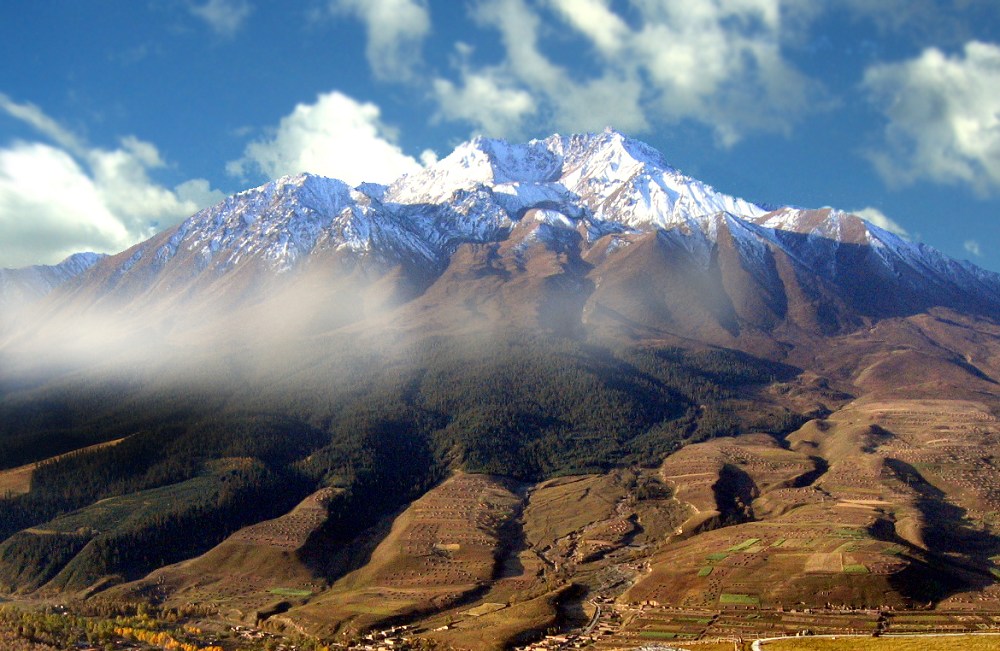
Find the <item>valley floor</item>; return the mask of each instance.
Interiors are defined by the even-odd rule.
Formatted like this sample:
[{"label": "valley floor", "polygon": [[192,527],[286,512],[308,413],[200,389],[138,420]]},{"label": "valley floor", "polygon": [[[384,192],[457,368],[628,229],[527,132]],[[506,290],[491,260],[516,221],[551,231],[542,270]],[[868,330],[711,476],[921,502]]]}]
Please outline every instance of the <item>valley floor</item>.
[{"label": "valley floor", "polygon": [[[970,614],[962,612],[922,611],[823,610],[785,611],[750,609],[735,609],[724,611],[701,611],[645,606],[636,607],[604,603],[591,625],[573,632],[547,636],[541,640],[518,648],[524,651],[552,651],[577,648],[610,651],[650,648],[677,647],[699,651],[742,649],[786,651],[801,649],[865,649],[895,651],[946,649],[953,651],[964,649],[994,649],[1000,646],[1000,612]],[[847,646],[831,645],[831,640],[851,638]]]},{"label": "valley floor", "polygon": [[[1000,612],[982,612],[835,610],[778,611],[755,609],[731,609],[723,611],[695,611],[644,605],[636,607],[605,601],[589,603],[594,613],[584,627],[548,635],[533,643],[512,647],[518,651],[565,651],[573,648],[600,651],[665,650],[716,651],[988,651],[1000,646]],[[278,634],[250,626],[231,625],[210,616],[172,611],[155,611],[127,614],[80,615],[59,606],[42,607],[36,602],[16,602],[18,610],[0,609],[0,647],[6,651],[61,651],[67,649],[110,649],[204,651],[334,651],[375,651],[432,649],[443,650],[453,647],[428,641],[426,629],[415,625],[403,625],[370,631],[352,641],[335,642]]]}]

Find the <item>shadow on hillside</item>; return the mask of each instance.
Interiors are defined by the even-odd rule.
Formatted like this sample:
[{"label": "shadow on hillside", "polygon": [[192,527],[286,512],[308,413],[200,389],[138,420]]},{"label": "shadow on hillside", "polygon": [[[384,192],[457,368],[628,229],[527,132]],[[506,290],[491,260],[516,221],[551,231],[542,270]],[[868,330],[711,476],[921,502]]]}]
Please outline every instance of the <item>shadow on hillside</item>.
[{"label": "shadow on hillside", "polygon": [[923,520],[922,536],[930,552],[923,561],[915,558],[906,570],[892,577],[892,583],[900,592],[917,602],[936,603],[955,594],[971,590],[981,590],[997,582],[991,572],[989,558],[1000,553],[1000,538],[987,530],[974,528],[966,516],[966,510],[948,502],[944,493],[929,483],[912,465],[896,459],[886,459],[886,465],[899,481],[917,494],[916,506]]},{"label": "shadow on hillside", "polygon": [[755,520],[752,503],[759,494],[759,489],[749,474],[737,466],[727,463],[720,469],[719,478],[712,488],[718,511],[721,525],[726,526]]}]

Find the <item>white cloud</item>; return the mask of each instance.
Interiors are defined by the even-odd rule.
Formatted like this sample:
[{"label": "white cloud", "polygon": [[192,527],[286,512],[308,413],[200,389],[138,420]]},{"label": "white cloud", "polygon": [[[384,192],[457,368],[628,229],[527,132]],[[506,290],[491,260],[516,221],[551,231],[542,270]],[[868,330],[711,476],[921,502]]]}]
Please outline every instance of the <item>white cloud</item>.
[{"label": "white cloud", "polygon": [[908,237],[909,233],[897,222],[886,215],[879,209],[872,207],[866,207],[861,209],[850,211],[878,227],[903,237]]},{"label": "white cloud", "polygon": [[420,156],[420,161],[423,166],[428,167],[438,162],[439,158],[436,152],[430,149],[425,149]]},{"label": "white cloud", "polygon": [[978,241],[974,240],[966,240],[964,243],[964,249],[972,255],[977,257],[981,257],[982,253],[980,245]]},{"label": "white cloud", "polygon": [[[595,130],[608,125],[639,133],[657,122],[697,121],[712,128],[720,144],[730,146],[751,130],[786,131],[799,115],[826,105],[821,86],[796,70],[784,58],[780,47],[787,21],[803,13],[776,0],[703,0],[634,0],[631,23],[613,10],[610,0],[548,0],[540,5],[519,0],[485,0],[475,6],[473,17],[480,25],[497,28],[504,47],[505,59],[490,65],[470,66],[466,55],[457,64],[459,80],[437,79],[432,86],[443,117],[471,122],[495,135],[518,135],[529,119],[570,131]],[[588,74],[560,66],[543,51],[567,29],[583,38],[595,60]]]},{"label": "white cloud", "polygon": [[210,183],[204,179],[192,179],[175,186],[174,191],[180,201],[187,204],[191,204],[202,207],[213,205],[226,197],[221,191],[211,188]]},{"label": "white cloud", "polygon": [[927,48],[918,58],[898,63],[876,65],[866,70],[863,85],[888,119],[885,131],[885,148],[868,154],[878,170],[890,183],[907,184],[923,178],[943,183],[967,183],[983,194],[1000,188],[1000,45],[973,41],[966,44],[961,55],[950,56],[935,48]]},{"label": "white cloud", "polygon": [[[497,65],[475,67],[470,64],[472,48],[464,44],[457,45],[459,84],[443,78],[434,79],[433,89],[441,117],[469,122],[489,136],[522,136],[528,121],[539,118],[555,129],[573,131],[599,130],[610,125],[627,131],[642,131],[649,126],[639,104],[643,86],[634,70],[607,70],[588,79],[575,80],[568,70],[553,63],[542,53],[539,45],[545,27],[537,13],[521,0],[492,0],[478,5],[474,18],[481,24],[494,26],[499,30],[507,58]],[[612,50],[613,29],[597,36]],[[590,3],[592,11],[600,11],[601,3]]]},{"label": "white cloud", "polygon": [[367,37],[366,56],[374,74],[381,79],[408,79],[412,77],[414,67],[420,63],[420,47],[432,28],[427,3],[423,0],[331,0],[329,6],[333,13],[351,15],[365,23]]},{"label": "white cloud", "polygon": [[482,25],[498,28],[508,59],[506,64],[510,72],[528,85],[544,92],[552,90],[568,75],[565,70],[552,63],[539,51],[538,40],[541,21],[537,13],[522,0],[488,0],[479,4],[475,18]]},{"label": "white cloud", "polygon": [[634,35],[633,53],[653,81],[659,115],[670,121],[694,119],[713,127],[721,145],[732,145],[750,130],[780,131],[788,128],[795,117],[823,103],[819,88],[784,59],[781,50],[783,16],[781,0],[742,0],[735,2],[720,0],[693,2],[682,0],[643,0],[638,3],[644,24]]},{"label": "white cloud", "polygon": [[33,105],[17,103],[0,95],[0,110],[32,126],[59,146],[38,142],[16,142],[0,149],[0,266],[21,266],[40,263],[54,263],[77,251],[118,252],[222,198],[222,193],[212,189],[204,179],[190,180],[171,190],[153,181],[148,173],[164,165],[156,146],[130,136],[123,139],[117,149],[91,148]]},{"label": "white cloud", "polygon": [[406,173],[418,171],[422,165],[406,154],[394,142],[394,133],[379,120],[380,109],[372,103],[360,103],[338,91],[319,95],[315,104],[298,104],[292,113],[282,118],[272,137],[248,144],[242,158],[228,163],[227,168],[231,174],[242,176],[254,167],[270,178],[308,172],[340,179],[352,185],[367,181],[387,183]]},{"label": "white cloud", "polygon": [[220,36],[231,38],[238,32],[252,12],[252,6],[245,0],[206,0],[205,4],[198,4],[188,5],[191,13],[202,20],[214,31]]},{"label": "white cloud", "polygon": [[17,103],[5,94],[0,93],[0,109],[9,115],[24,122],[72,153],[79,155],[85,152],[85,147],[74,134],[65,129],[57,122],[48,116],[38,107],[29,103]]},{"label": "white cloud", "polygon": [[104,203],[94,183],[72,157],[62,150],[40,143],[18,143],[11,147],[0,150],[0,233],[0,266],[17,267],[42,262],[55,262],[76,251],[87,249],[108,251],[128,242],[128,232],[124,225],[112,215]]},{"label": "white cloud", "polygon": [[622,51],[630,35],[630,30],[624,21],[608,7],[608,0],[549,0],[553,6],[567,22],[590,39],[603,54],[613,56]]},{"label": "white cloud", "polygon": [[475,73],[463,71],[460,87],[448,80],[439,78],[433,81],[433,90],[439,104],[438,115],[451,120],[461,120],[473,124],[487,134],[516,134],[525,118],[536,111],[535,101],[530,93],[513,85],[503,74],[488,70],[482,70]]}]

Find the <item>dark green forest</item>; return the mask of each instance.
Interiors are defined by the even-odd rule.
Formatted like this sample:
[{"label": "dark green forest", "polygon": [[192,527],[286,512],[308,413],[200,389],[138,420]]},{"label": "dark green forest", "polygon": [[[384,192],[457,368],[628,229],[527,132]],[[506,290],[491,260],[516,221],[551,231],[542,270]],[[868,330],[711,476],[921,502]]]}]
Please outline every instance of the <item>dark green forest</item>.
[{"label": "dark green forest", "polygon": [[[57,388],[10,388],[0,399],[0,465],[11,468],[89,444],[122,438],[117,444],[40,463],[28,494],[0,498],[0,589],[33,589],[42,586],[81,589],[106,576],[121,582],[139,577],[157,567],[202,553],[242,526],[282,514],[322,485],[346,489],[331,504],[325,537],[345,543],[458,468],[534,481],[558,475],[600,471],[623,465],[655,465],[684,443],[758,430],[780,435],[797,427],[803,418],[759,398],[761,386],[793,376],[796,369],[731,351],[605,347],[517,332],[489,343],[436,338],[403,354],[366,351],[338,353],[335,366],[288,364],[308,371],[260,374],[211,386],[152,380],[127,384],[62,381]],[[143,510],[132,513],[129,498],[143,496]],[[133,515],[111,521],[106,512],[116,509]],[[102,509],[89,506],[112,497]]]}]

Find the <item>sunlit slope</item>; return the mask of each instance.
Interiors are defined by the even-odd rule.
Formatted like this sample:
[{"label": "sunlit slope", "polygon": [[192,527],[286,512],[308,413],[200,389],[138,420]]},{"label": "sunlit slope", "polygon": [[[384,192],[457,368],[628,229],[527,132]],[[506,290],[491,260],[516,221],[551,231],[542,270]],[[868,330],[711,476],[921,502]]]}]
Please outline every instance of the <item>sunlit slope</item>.
[{"label": "sunlit slope", "polygon": [[[769,486],[759,481],[760,473],[773,473],[779,466],[744,443],[738,447],[721,440],[687,447],[667,459],[662,472],[677,488],[677,496],[702,510],[721,511],[723,498],[730,502],[735,525],[696,534],[667,548],[661,561],[653,561],[651,574],[632,587],[621,599],[703,608],[749,605],[774,608],[797,604],[809,606],[912,607],[943,600],[950,607],[973,607],[975,591],[983,590],[987,600],[995,599],[993,558],[1000,550],[994,519],[999,471],[977,451],[992,449],[1000,432],[995,418],[981,403],[941,400],[855,402],[827,417],[812,421],[787,438],[788,451],[778,451],[814,471],[789,475],[787,480]],[[712,468],[718,448],[741,449],[729,478]]]}]

